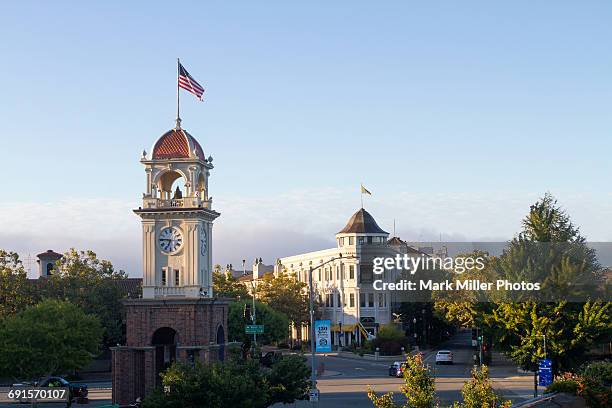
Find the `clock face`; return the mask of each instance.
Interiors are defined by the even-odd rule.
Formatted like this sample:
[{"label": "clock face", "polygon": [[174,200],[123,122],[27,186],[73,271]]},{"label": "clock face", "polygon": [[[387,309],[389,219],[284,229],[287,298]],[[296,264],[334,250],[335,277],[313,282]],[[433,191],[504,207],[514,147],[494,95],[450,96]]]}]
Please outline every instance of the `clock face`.
[{"label": "clock face", "polygon": [[173,227],[169,227],[162,230],[159,236],[159,245],[162,251],[168,253],[172,253],[176,252],[181,248],[183,241],[182,235],[179,230]]},{"label": "clock face", "polygon": [[200,235],[200,248],[201,254],[203,257],[206,253],[207,247],[207,234],[205,229],[202,229]]}]

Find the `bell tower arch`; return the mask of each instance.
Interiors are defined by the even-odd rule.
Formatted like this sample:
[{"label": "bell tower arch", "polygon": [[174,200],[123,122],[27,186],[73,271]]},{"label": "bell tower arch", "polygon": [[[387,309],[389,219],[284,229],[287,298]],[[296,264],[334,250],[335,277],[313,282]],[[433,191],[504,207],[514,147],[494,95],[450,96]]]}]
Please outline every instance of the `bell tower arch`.
[{"label": "bell tower arch", "polygon": [[212,209],[212,201],[208,189],[208,179],[213,168],[212,157],[206,158],[202,148],[195,138],[186,131],[178,127],[163,134],[154,144],[150,155],[144,152],[140,162],[145,166],[146,180],[146,187],[141,208],[133,211],[142,218],[143,248],[143,298],[209,298],[213,297],[212,280],[212,232],[213,222],[220,214]]}]

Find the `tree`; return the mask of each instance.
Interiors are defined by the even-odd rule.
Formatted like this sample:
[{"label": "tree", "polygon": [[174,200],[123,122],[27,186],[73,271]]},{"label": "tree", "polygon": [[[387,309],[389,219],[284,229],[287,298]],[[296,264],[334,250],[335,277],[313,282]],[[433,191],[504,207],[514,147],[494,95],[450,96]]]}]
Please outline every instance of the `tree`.
[{"label": "tree", "polygon": [[162,375],[163,383],[168,392],[157,391],[143,401],[143,408],[193,408],[205,406],[209,408],[241,407],[248,408],[263,408],[278,402],[290,403],[303,396],[308,387],[308,377],[310,373],[301,356],[285,356],[269,369],[262,368],[257,360],[230,360],[224,363],[202,365],[198,363],[193,366],[174,364]]},{"label": "tree", "polygon": [[[258,342],[262,344],[267,344],[281,341],[287,338],[289,326],[289,320],[283,313],[276,311],[266,304],[260,302],[256,302],[256,316],[257,324],[264,324],[264,334],[257,336]],[[245,306],[247,304],[251,305],[251,301],[247,300],[238,301],[230,303],[228,318],[228,332],[230,340],[235,340],[243,342],[249,342],[252,336],[245,334],[245,328],[246,322],[243,315]]]},{"label": "tree", "polygon": [[127,277],[124,271],[116,271],[110,261],[99,259],[93,251],[78,251],[74,249],[69,249],[58,263],[58,271],[49,277],[47,284],[42,287],[41,298],[68,300],[82,308],[86,313],[97,315],[104,329],[104,346],[113,346],[124,341],[122,318],[123,306],[121,302],[123,296],[117,282]]},{"label": "tree", "polygon": [[273,309],[286,315],[290,321],[297,325],[308,323],[310,319],[309,310],[309,301],[308,288],[306,284],[297,280],[295,275],[290,275],[286,273],[281,273],[276,277],[269,275],[265,275],[263,279],[258,282],[257,287],[256,295],[258,299],[272,307]]},{"label": "tree", "polygon": [[[404,407],[417,408],[430,408],[435,407],[437,403],[435,397],[435,380],[428,368],[423,362],[421,353],[413,356],[408,356],[406,361],[407,367],[404,373],[404,385],[401,386],[401,392],[405,395],[407,400]],[[372,388],[368,388],[368,396],[376,408],[398,408],[393,399],[393,393],[388,393],[381,396],[377,396]]]},{"label": "tree", "polygon": [[246,286],[231,275],[227,275],[218,271],[213,271],[213,292],[216,297],[222,297],[238,299],[245,299],[250,296],[246,287]]},{"label": "tree", "polygon": [[[542,282],[542,292],[549,302],[540,302],[531,296],[521,302],[516,302],[516,295],[498,303],[489,318],[490,330],[498,336],[498,346],[509,353],[510,357],[525,369],[534,369],[538,359],[544,357],[543,336],[547,336],[547,357],[554,357],[556,370],[577,367],[584,359],[586,350],[596,342],[609,337],[612,331],[609,302],[581,300],[596,292],[601,283],[601,267],[597,261],[595,251],[586,245],[586,239],[580,235],[579,229],[572,224],[569,215],[557,205],[557,201],[547,193],[543,198],[530,207],[530,211],[523,221],[523,229],[519,236],[511,241],[505,251],[494,264],[497,274],[512,281]],[[570,303],[566,299],[575,301]]]},{"label": "tree", "polygon": [[16,379],[23,379],[28,380],[78,369],[86,365],[98,352],[102,336],[102,329],[96,317],[85,313],[77,306],[66,301],[46,300],[34,306],[30,306],[18,314],[4,318],[0,323],[0,371]]},{"label": "tree", "polygon": [[270,405],[277,403],[288,404],[305,398],[311,385],[309,379],[312,370],[305,363],[303,356],[299,355],[287,355],[272,365],[271,370],[267,375],[267,380],[270,385],[269,400]]},{"label": "tree", "polygon": [[0,318],[12,315],[22,310],[27,306],[34,303],[32,296],[32,292],[22,263],[17,253],[13,252],[9,252],[0,249]]},{"label": "tree", "polygon": [[469,408],[498,407],[496,406],[510,406],[510,401],[506,401],[501,405],[502,399],[493,389],[489,376],[489,371],[488,366],[484,365],[479,368],[477,367],[472,369],[472,375],[471,379],[465,382],[461,392],[463,399],[463,403],[455,405],[456,407]]}]

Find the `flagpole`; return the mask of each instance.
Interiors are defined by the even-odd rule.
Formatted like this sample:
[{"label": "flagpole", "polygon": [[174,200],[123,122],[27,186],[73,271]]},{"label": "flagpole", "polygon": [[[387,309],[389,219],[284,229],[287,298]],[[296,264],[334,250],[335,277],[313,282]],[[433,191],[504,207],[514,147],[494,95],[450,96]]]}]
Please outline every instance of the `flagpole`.
[{"label": "flagpole", "polygon": [[363,186],[364,185],[360,184],[360,193],[361,205],[362,210],[363,208]]},{"label": "flagpole", "polygon": [[180,66],[180,60],[181,59],[177,58],[177,108],[176,125],[176,129],[180,129],[181,128],[180,109],[180,90],[179,86]]}]

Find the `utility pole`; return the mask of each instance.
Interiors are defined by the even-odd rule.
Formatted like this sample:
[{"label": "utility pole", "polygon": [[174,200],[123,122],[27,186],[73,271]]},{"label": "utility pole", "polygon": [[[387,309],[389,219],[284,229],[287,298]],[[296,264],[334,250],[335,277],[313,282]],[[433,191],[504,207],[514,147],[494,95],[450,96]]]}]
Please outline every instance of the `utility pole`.
[{"label": "utility pole", "polygon": [[[308,277],[309,285],[309,301],[310,323],[310,335],[311,357],[311,402],[318,400],[318,391],[316,385],[317,384],[316,380],[315,361],[316,349],[315,340],[316,334],[314,325],[315,321],[314,316],[314,295],[313,272],[317,269],[321,268],[326,265],[335,261],[343,258],[341,252],[338,257],[333,258],[314,267],[309,265],[309,273]],[[355,256],[351,256],[343,259],[359,259]],[[316,393],[316,400],[312,400],[312,393]]]}]

